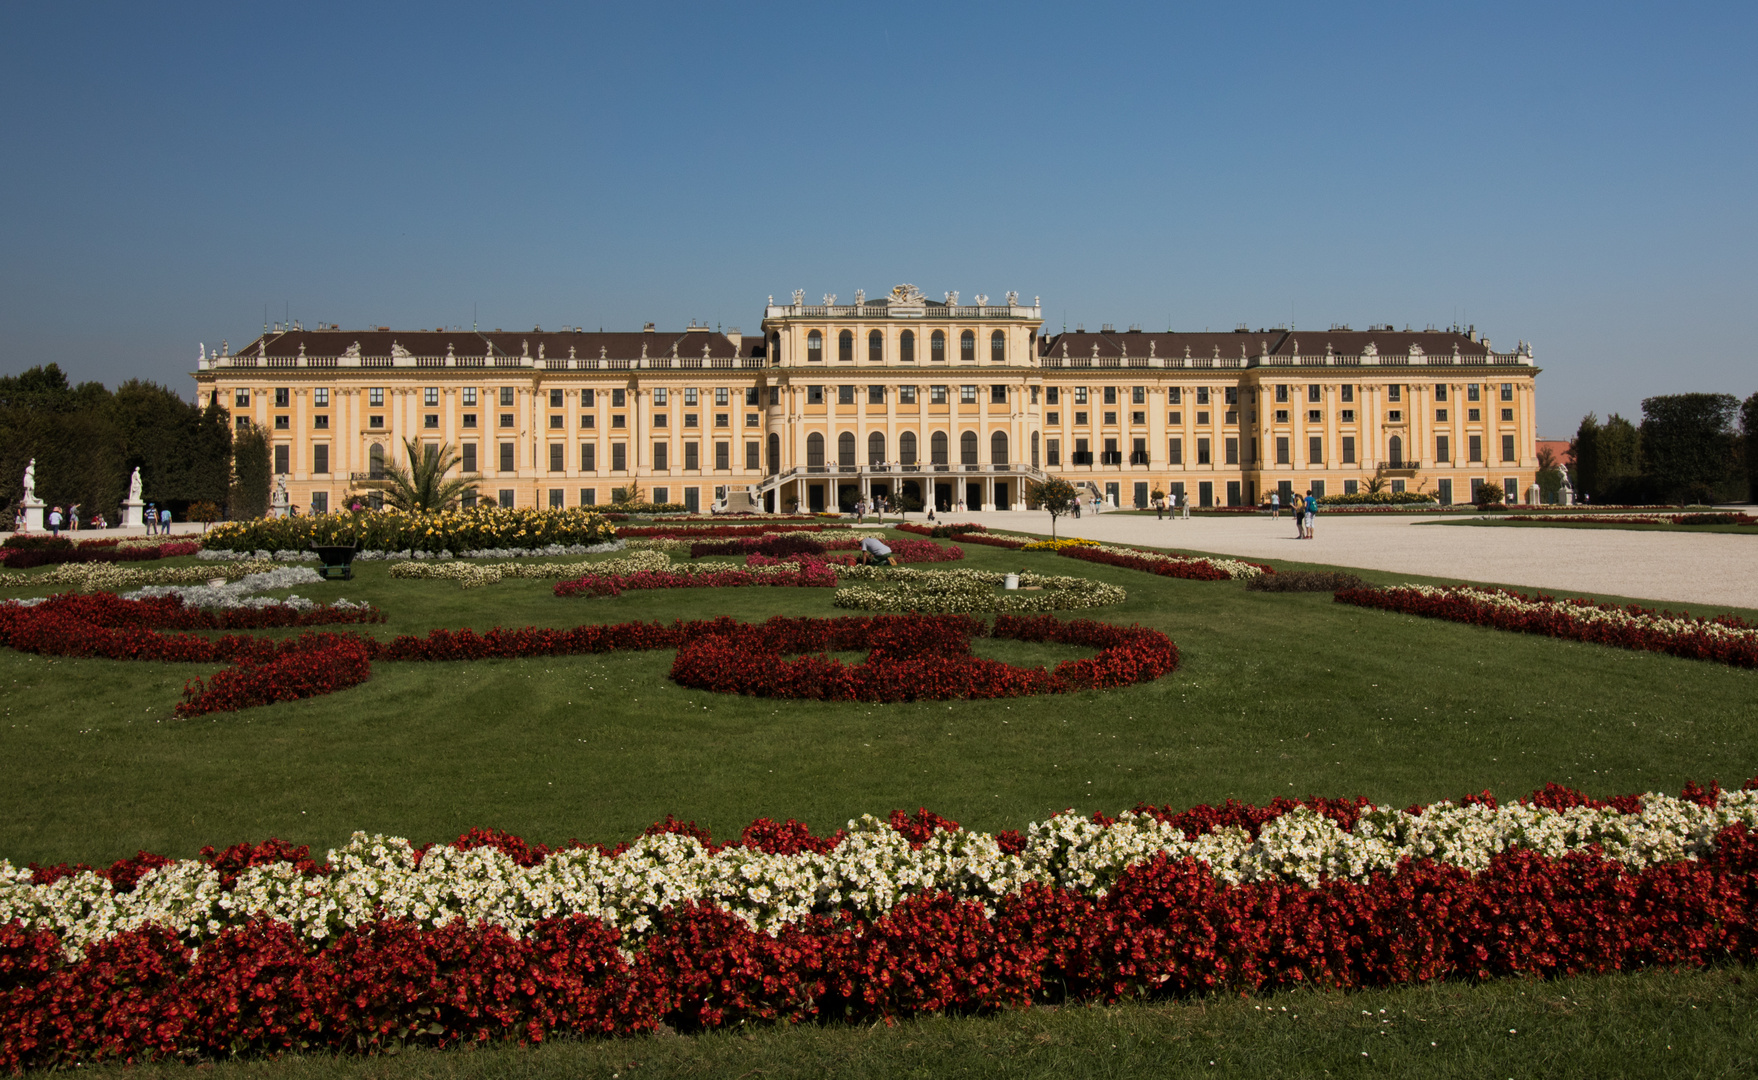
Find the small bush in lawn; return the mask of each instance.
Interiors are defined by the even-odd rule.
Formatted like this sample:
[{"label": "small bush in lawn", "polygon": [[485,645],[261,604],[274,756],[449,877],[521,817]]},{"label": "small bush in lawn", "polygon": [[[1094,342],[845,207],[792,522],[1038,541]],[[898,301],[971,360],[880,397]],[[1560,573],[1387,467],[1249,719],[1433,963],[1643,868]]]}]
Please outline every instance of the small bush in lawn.
[{"label": "small bush in lawn", "polygon": [[1306,571],[1284,571],[1279,573],[1262,575],[1249,579],[1246,586],[1248,591],[1281,592],[1334,592],[1340,589],[1368,587],[1366,582],[1355,574],[1344,572]]},{"label": "small bush in lawn", "polygon": [[4,541],[3,547],[12,550],[72,550],[75,545],[71,539],[64,537],[57,537],[45,534],[14,534]]}]

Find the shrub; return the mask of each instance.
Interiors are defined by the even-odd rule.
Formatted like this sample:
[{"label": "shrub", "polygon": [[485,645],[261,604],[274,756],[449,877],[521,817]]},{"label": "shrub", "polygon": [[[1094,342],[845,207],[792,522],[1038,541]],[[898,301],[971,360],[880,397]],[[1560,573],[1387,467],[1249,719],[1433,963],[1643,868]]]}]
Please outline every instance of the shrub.
[{"label": "shrub", "polygon": [[1326,495],[1318,500],[1321,505],[1336,506],[1426,504],[1435,502],[1435,496],[1429,493],[1405,491],[1401,492],[1386,491],[1372,492],[1363,491],[1351,494],[1346,493]]},{"label": "shrub", "polygon": [[1353,588],[1367,588],[1366,583],[1357,575],[1345,572],[1301,571],[1284,571],[1271,575],[1263,575],[1250,579],[1245,587],[1249,591],[1280,592],[1334,592],[1340,589]]}]

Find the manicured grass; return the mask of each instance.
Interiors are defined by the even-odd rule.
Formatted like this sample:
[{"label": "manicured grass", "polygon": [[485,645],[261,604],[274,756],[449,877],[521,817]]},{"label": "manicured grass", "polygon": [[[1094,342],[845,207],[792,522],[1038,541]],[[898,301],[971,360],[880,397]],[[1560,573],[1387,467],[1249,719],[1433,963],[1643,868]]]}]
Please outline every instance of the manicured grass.
[{"label": "manicured grass", "polygon": [[1727,524],[1689,525],[1668,523],[1648,523],[1631,521],[1627,523],[1534,521],[1517,518],[1496,519],[1492,518],[1473,518],[1466,520],[1441,520],[1439,524],[1467,526],[1531,528],[1604,529],[1639,531],[1671,531],[1701,533],[1735,533],[1750,536],[1758,536],[1758,526]]},{"label": "manicured grass", "polygon": [[[926,806],[976,828],[1015,828],[1065,808],[1116,811],[1140,801],[1181,804],[1302,794],[1357,795],[1400,805],[1491,789],[1511,797],[1557,780],[1601,796],[1714,779],[1736,784],[1758,771],[1758,673],[1694,661],[1518,635],[1337,605],[1325,594],[1249,594],[1239,582],[1184,582],[1056,557],[966,545],[967,567],[1032,568],[1113,580],[1131,592],[1125,605],[1075,614],[1160,627],[1179,644],[1185,664],[1173,677],[1120,691],[990,702],[838,705],[715,696],[668,682],[669,652],[448,664],[378,663],[368,684],[326,697],[179,722],[170,717],[184,680],[213,668],[0,654],[0,752],[11,768],[0,794],[0,854],[14,861],[108,861],[143,848],[184,857],[207,845],[276,836],[325,849],[358,828],[438,841],[483,824],[544,841],[625,839],[669,812],[730,836],[755,817],[798,818],[827,831],[860,814]],[[355,581],[301,587],[301,595],[373,600],[391,616],[375,633],[715,616],[832,615],[829,590],[760,588],[629,593],[614,599],[555,599],[547,582],[517,581],[466,591],[449,582],[390,580],[384,564],[362,564]],[[1407,576],[1361,572],[1368,580],[1405,581]]]},{"label": "manicured grass", "polygon": [[[1758,976],[1737,969],[1702,973],[1657,972],[1543,982],[1509,981],[1479,986],[1452,984],[1347,993],[1292,992],[1273,996],[1024,1011],[980,1018],[930,1017],[887,1027],[807,1026],[589,1042],[557,1041],[538,1047],[505,1046],[448,1052],[422,1050],[380,1058],[295,1057],[277,1061],[219,1062],[209,1075],[252,1080],[316,1080],[322,1078],[637,1077],[889,1078],[894,1077],[1300,1077],[1355,1076],[1428,1078],[1541,1077],[1556,1078],[1737,1077],[1758,1069]],[[189,1065],[158,1064],[86,1071],[94,1076],[186,1077]]]}]

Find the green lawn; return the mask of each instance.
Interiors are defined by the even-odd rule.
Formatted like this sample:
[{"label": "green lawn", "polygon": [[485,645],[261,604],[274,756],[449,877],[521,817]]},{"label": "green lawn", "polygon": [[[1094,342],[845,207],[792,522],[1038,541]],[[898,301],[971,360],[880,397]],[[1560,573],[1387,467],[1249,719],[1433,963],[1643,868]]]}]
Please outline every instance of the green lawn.
[{"label": "green lawn", "polygon": [[[1119,691],[991,702],[855,705],[726,698],[669,683],[670,652],[449,664],[378,663],[369,683],[332,696],[185,721],[171,717],[184,680],[215,668],[48,658],[0,650],[1,855],[13,862],[108,861],[144,848],[172,855],[272,835],[324,849],[358,828],[438,841],[487,825],[542,841],[627,839],[669,812],[730,836],[755,817],[798,818],[827,831],[862,813],[925,806],[979,829],[1017,828],[1068,806],[1084,811],[1308,794],[1357,795],[1399,805],[1486,790],[1520,796],[1554,779],[1602,796],[1714,779],[1735,786],[1758,771],[1758,672],[1339,606],[1326,594],[1252,594],[1240,584],[1178,581],[1042,554],[971,545],[964,566],[1030,568],[1108,579],[1130,590],[1125,605],[1075,614],[1159,627],[1179,644],[1184,666],[1167,679]],[[595,1044],[335,1063],[320,1059],[245,1067],[272,1073],[625,1075],[1132,1075],[1218,1070],[1238,1075],[1316,1075],[1368,1068],[1393,1075],[1668,1075],[1679,1056],[1704,1075],[1738,1075],[1754,1058],[1750,971],[1266,998],[919,1021],[888,1030],[821,1028]],[[466,591],[449,582],[390,580],[384,563],[367,563],[354,581],[300,587],[300,595],[373,600],[390,616],[374,633],[732,615],[833,614],[829,590],[770,588],[629,593],[617,599],[556,599],[547,582],[517,581]],[[990,642],[990,655],[1053,662],[1069,652]],[[1378,1008],[1400,1018],[1378,1035]],[[1417,580],[1361,570],[1373,582]],[[1282,1020],[1283,1004],[1307,1019]]]}]

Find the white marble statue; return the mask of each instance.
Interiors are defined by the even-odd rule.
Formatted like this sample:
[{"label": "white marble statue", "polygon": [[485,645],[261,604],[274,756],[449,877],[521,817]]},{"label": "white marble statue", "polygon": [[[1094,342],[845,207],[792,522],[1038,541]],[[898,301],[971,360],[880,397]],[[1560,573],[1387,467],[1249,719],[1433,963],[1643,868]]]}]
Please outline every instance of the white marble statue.
[{"label": "white marble statue", "polygon": [[35,487],[35,461],[33,457],[27,465],[23,479],[23,503],[30,504],[37,502]]},{"label": "white marble statue", "polygon": [[138,466],[132,471],[128,492],[128,501],[137,503],[142,501],[143,486]]}]

